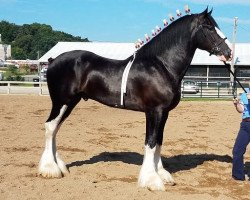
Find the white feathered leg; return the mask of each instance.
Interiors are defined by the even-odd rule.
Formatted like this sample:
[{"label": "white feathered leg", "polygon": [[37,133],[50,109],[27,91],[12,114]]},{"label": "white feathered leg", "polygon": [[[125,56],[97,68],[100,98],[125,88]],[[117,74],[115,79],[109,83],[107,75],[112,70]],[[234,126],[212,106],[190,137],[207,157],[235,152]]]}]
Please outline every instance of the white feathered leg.
[{"label": "white feathered leg", "polygon": [[57,151],[56,153],[56,161],[60,170],[61,170],[62,174],[65,175],[69,173],[68,169],[67,169],[66,165],[62,159],[60,157]]},{"label": "white feathered leg", "polygon": [[45,141],[45,149],[42,155],[41,159],[39,163],[39,174],[40,174],[44,177],[52,178],[54,177],[61,178],[63,174],[68,173],[68,171],[65,165],[65,164],[60,158],[57,152],[56,147],[56,134],[59,128],[59,123],[61,119],[67,108],[65,104],[61,109],[59,115],[53,120],[49,122],[45,123],[45,130],[46,128],[45,136],[46,140]]},{"label": "white feathered leg", "polygon": [[171,175],[168,171],[164,169],[161,158],[161,146],[156,145],[156,150],[155,159],[157,166],[157,172],[158,174],[161,178],[165,185],[166,184],[175,185],[174,179],[173,179]]},{"label": "white feathered leg", "polygon": [[155,146],[152,150],[148,145],[146,146],[145,147],[145,151],[143,163],[141,168],[138,181],[138,185],[141,187],[149,188],[151,190],[160,190],[164,191],[165,189],[164,183],[160,177],[157,172],[155,158],[156,148]]}]

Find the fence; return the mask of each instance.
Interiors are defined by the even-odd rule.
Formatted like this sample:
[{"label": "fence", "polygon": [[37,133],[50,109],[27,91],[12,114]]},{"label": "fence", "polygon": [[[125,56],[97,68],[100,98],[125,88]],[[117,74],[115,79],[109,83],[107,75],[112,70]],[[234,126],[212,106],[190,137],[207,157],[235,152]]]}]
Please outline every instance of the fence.
[{"label": "fence", "polygon": [[46,82],[29,82],[11,81],[0,81],[0,94],[6,94],[10,95],[11,94],[30,94],[43,95],[47,95],[49,94]]},{"label": "fence", "polygon": [[[242,87],[241,89],[237,83],[234,90],[233,87],[233,83],[228,81],[219,81],[215,82],[199,81],[201,82],[196,82],[195,88],[196,87],[197,87],[199,92],[191,91],[185,91],[184,84],[182,84],[182,98],[189,97],[211,98],[233,98],[235,93],[236,97],[237,95],[243,92]],[[241,83],[245,86],[247,86],[247,83]]]},{"label": "fence", "polygon": [[[182,98],[190,97],[209,98],[231,98],[235,95],[233,95],[232,83],[228,82],[208,82],[204,81],[204,82],[200,81],[202,82],[197,82],[196,85],[198,88],[199,92],[195,92],[185,91],[185,89],[182,83]],[[49,94],[46,82],[28,82],[8,81],[0,81],[0,94],[30,94],[43,95],[47,95]],[[235,94],[238,94],[243,92],[243,91],[237,84]],[[242,83],[243,85],[247,85],[247,83]]]}]

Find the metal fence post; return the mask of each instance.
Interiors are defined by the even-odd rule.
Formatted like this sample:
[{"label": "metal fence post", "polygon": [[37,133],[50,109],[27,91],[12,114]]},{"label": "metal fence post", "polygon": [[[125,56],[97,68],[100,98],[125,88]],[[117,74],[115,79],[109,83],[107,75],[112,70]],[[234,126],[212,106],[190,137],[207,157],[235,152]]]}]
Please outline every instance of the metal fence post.
[{"label": "metal fence post", "polygon": [[201,99],[202,98],[202,94],[203,90],[202,91],[203,87],[202,88],[203,83],[202,80],[200,83],[200,91],[201,89],[200,94]]},{"label": "metal fence post", "polygon": [[218,99],[220,96],[220,82],[217,82],[217,87],[218,95]]}]

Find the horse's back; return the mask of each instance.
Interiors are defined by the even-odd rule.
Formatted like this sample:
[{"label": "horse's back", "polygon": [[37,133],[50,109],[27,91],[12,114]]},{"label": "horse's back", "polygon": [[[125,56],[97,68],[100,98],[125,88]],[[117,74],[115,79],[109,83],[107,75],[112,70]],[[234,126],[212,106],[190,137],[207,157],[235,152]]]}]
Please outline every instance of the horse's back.
[{"label": "horse's back", "polygon": [[[50,62],[47,73],[47,78],[48,86],[50,94],[52,100],[59,97],[60,98],[65,99],[64,102],[67,101],[66,97],[70,98],[75,95],[80,94],[87,98],[92,98],[101,101],[100,97],[103,98],[106,96],[109,96],[119,92],[119,88],[118,86],[121,79],[122,73],[125,66],[128,61],[126,60],[116,60],[107,58],[100,56],[88,51],[76,50],[74,51],[67,52],[60,55]],[[112,84],[113,91],[108,90]]]}]

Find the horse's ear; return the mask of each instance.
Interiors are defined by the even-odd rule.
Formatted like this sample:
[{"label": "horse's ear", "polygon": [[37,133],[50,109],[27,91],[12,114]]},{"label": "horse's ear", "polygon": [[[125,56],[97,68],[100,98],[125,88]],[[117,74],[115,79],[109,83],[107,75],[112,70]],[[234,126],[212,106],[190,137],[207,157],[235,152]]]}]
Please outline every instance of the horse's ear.
[{"label": "horse's ear", "polygon": [[208,12],[208,5],[207,7],[203,12],[198,15],[202,16],[207,16]]},{"label": "horse's ear", "polygon": [[200,21],[201,23],[206,17],[207,19],[208,14],[209,16],[208,9],[208,5],[207,7],[202,13],[198,14]]},{"label": "horse's ear", "polygon": [[208,15],[212,16],[211,15],[213,10],[213,7],[208,13]]}]

